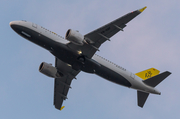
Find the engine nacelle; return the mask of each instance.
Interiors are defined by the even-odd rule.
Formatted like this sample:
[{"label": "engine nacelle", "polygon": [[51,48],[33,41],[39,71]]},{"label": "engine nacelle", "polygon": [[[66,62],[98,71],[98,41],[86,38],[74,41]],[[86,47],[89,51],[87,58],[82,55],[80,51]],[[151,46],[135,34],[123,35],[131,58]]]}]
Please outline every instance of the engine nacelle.
[{"label": "engine nacelle", "polygon": [[45,75],[53,78],[59,78],[63,76],[63,74],[59,72],[58,71],[57,69],[50,64],[46,63],[47,62],[42,62],[39,67],[39,71]]},{"label": "engine nacelle", "polygon": [[83,45],[84,37],[83,35],[82,35],[77,31],[70,29],[66,32],[66,34],[65,38],[73,43],[77,45]]}]

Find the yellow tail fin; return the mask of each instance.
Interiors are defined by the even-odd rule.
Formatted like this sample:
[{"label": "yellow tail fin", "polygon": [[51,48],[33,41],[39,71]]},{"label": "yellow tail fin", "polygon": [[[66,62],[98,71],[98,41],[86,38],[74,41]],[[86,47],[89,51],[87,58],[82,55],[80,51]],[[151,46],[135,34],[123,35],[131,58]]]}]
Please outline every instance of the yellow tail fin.
[{"label": "yellow tail fin", "polygon": [[136,75],[143,79],[144,80],[145,80],[154,76],[158,75],[160,72],[160,71],[154,68],[150,68],[150,69],[145,70],[141,72],[134,74]]}]

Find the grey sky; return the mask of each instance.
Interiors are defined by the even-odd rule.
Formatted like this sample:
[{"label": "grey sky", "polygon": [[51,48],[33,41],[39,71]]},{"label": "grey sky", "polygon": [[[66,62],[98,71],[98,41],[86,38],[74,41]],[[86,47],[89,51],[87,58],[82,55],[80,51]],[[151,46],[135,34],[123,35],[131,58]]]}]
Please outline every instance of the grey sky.
[{"label": "grey sky", "polygon": [[[176,0],[165,0],[161,1],[147,0],[131,0],[127,1],[123,0],[95,0],[97,1],[81,0],[72,1],[68,0],[64,1],[52,0],[54,1],[42,0],[37,1],[35,0],[28,1],[18,0],[1,0],[0,5],[1,23],[0,33],[1,43],[0,52],[1,58],[0,67],[0,118],[5,119],[10,119],[14,118],[23,119],[57,119],[61,118],[70,119],[87,119],[100,118],[107,119],[132,118],[136,119],[143,118],[150,119],[171,118],[180,119],[179,113],[180,105],[179,101],[180,97],[179,89],[179,67],[180,55],[179,51],[180,37],[179,30],[180,32],[180,6],[179,8],[180,1]],[[100,77],[82,72],[77,76],[77,80],[73,80],[68,96],[68,100],[64,102],[65,108],[61,111],[56,110],[53,105],[54,79],[49,78],[38,72],[39,65],[43,61],[54,64],[54,57],[49,52],[17,35],[9,26],[9,21],[20,20],[25,20],[34,22],[60,35],[65,36],[66,31],[70,28],[77,30],[81,33],[85,34],[129,12],[142,8],[147,5],[147,9],[141,14],[130,22],[124,30],[124,32],[120,32],[111,38],[111,42],[104,43],[97,54],[98,54],[127,69],[135,73],[153,67],[158,69],[162,72],[167,70],[173,73],[168,78],[156,87],[162,92],[162,96],[154,95],[150,95],[143,109],[137,107],[137,95],[135,90],[129,89],[105,80]]]}]

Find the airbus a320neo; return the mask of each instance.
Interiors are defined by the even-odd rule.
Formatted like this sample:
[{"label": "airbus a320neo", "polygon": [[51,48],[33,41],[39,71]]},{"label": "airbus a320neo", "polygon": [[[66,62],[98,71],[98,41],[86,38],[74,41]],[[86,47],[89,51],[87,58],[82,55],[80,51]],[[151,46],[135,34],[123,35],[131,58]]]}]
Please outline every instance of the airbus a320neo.
[{"label": "airbus a320neo", "polygon": [[154,68],[151,68],[141,72],[134,74],[124,68],[109,61],[95,54],[99,49],[100,46],[106,41],[110,41],[110,38],[118,32],[123,30],[126,26],[126,24],[142,12],[143,12],[146,7],[131,12],[103,26],[91,32],[84,35],[75,30],[69,29],[66,34],[64,38],[57,34],[41,26],[31,22],[23,21],[14,21],[10,22],[10,25],[13,30],[21,36],[30,41],[46,49],[55,56],[55,66],[46,62],[42,62],[39,67],[39,71],[44,74],[50,77],[55,78],[54,89],[54,104],[57,109],[61,110],[65,107],[62,105],[63,101],[67,99],[67,94],[70,87],[71,82],[76,76],[78,74],[82,71],[89,73],[95,74],[101,77],[110,81],[126,87],[136,89],[138,97],[138,106],[143,107],[146,100],[150,93],[155,94],[161,94],[155,87],[164,79],[172,73],[166,71],[159,74],[158,70]]}]

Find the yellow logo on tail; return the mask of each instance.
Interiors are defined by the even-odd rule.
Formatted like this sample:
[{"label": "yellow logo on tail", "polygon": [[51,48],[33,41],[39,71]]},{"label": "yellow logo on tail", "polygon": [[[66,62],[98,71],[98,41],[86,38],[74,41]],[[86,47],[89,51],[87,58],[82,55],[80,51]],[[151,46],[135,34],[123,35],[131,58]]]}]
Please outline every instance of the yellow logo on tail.
[{"label": "yellow logo on tail", "polygon": [[160,72],[160,71],[154,68],[150,68],[150,69],[145,70],[141,72],[134,74],[136,75],[144,80],[145,80],[154,76],[158,75]]}]

